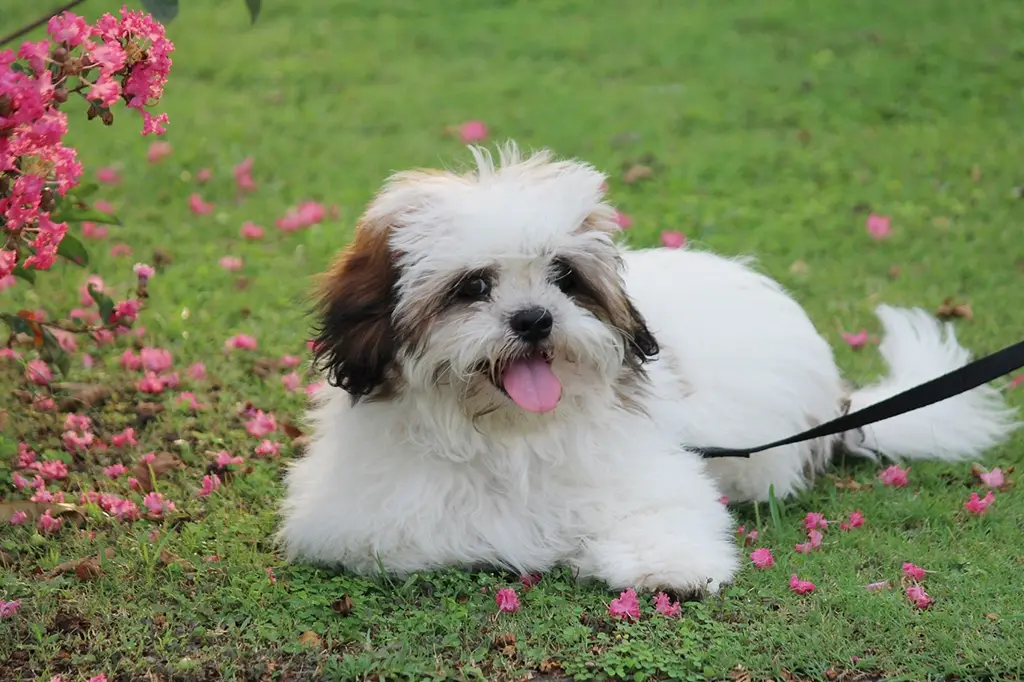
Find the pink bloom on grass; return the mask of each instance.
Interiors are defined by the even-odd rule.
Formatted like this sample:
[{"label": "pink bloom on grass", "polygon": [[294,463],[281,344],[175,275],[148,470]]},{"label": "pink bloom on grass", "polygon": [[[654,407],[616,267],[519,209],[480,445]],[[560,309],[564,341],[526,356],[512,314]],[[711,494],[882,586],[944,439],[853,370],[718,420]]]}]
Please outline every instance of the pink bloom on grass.
[{"label": "pink bloom on grass", "polygon": [[808,532],[809,542],[812,549],[816,549],[821,547],[823,540],[823,536],[821,532],[817,530],[812,530]]},{"label": "pink bloom on grass", "polygon": [[890,588],[890,582],[886,580],[872,583],[865,585],[865,589],[869,591],[878,591],[885,590]]},{"label": "pink bloom on grass", "polygon": [[116,463],[116,464],[103,468],[103,472],[108,478],[115,479],[125,474],[129,471],[126,466],[120,463]]},{"label": "pink bloom on grass", "polygon": [[213,176],[212,170],[208,168],[203,168],[198,171],[196,175],[196,181],[201,184],[205,184],[211,180]]},{"label": "pink bloom on grass", "polygon": [[542,578],[541,573],[536,573],[532,574],[524,574],[520,575],[520,581],[524,588],[524,589],[528,590],[540,583]]},{"label": "pink bloom on grass", "polygon": [[15,600],[13,601],[0,601],[0,619],[11,617],[20,609],[20,600]]},{"label": "pink bloom on grass", "polygon": [[239,334],[228,338],[225,342],[225,351],[236,350],[256,350],[258,346],[257,341],[254,337],[244,334]]},{"label": "pink bloom on grass", "polygon": [[512,588],[504,588],[497,591],[495,598],[499,612],[515,612],[520,610],[521,605],[516,591]]},{"label": "pink bloom on grass", "polygon": [[130,245],[123,243],[116,243],[111,247],[109,252],[111,257],[124,257],[132,255],[133,251]]},{"label": "pink bloom on grass", "polygon": [[40,532],[46,534],[50,534],[56,532],[63,524],[63,518],[54,518],[51,513],[51,510],[47,509],[37,522],[37,527]]},{"label": "pink bloom on grass", "polygon": [[471,143],[483,141],[487,138],[489,132],[488,127],[484,122],[477,120],[471,120],[460,125],[459,130],[460,137],[463,143]]},{"label": "pink bloom on grass", "polygon": [[89,678],[88,682],[108,682],[107,678],[105,674],[102,673],[100,674]]},{"label": "pink bloom on grass", "polygon": [[279,455],[281,445],[279,443],[265,439],[255,447],[254,452],[257,457],[270,457]]},{"label": "pink bloom on grass", "polygon": [[63,462],[59,460],[49,460],[47,461],[34,463],[33,468],[37,470],[41,476],[46,481],[62,480],[68,477],[67,465]]},{"label": "pink bloom on grass", "polygon": [[24,511],[16,511],[11,514],[10,523],[12,525],[21,525],[28,520],[28,514]]},{"label": "pink bloom on grass", "polygon": [[813,592],[816,588],[815,583],[808,581],[800,580],[796,574],[792,574],[789,583],[790,589],[796,593],[802,595]]},{"label": "pink bloom on grass", "polygon": [[25,370],[25,376],[28,381],[36,385],[45,386],[50,384],[53,378],[52,372],[47,364],[41,360],[35,359],[27,362]]},{"label": "pink bloom on grass", "polygon": [[991,489],[997,489],[1002,488],[1005,484],[1005,477],[1000,467],[995,467],[991,471],[979,473],[978,477],[984,485]]},{"label": "pink bloom on grass", "polygon": [[135,264],[133,267],[133,272],[137,275],[139,283],[147,283],[151,277],[155,274],[155,269],[149,265],[141,262]]},{"label": "pink bloom on grass", "polygon": [[678,231],[662,231],[660,238],[661,244],[663,247],[676,249],[685,247],[687,240],[684,234]]},{"label": "pink bloom on grass", "polygon": [[722,495],[718,500],[720,504],[724,505],[728,505],[729,501],[729,500],[728,496]]},{"label": "pink bloom on grass", "polygon": [[914,605],[918,609],[924,610],[933,603],[933,599],[928,595],[924,588],[919,585],[913,585],[906,588],[906,596]]},{"label": "pink bloom on grass", "polygon": [[100,199],[102,200],[97,200],[94,204],[94,208],[98,211],[109,215],[113,215],[116,209],[110,202]]},{"label": "pink bloom on grass", "polygon": [[134,427],[126,427],[123,431],[112,436],[110,442],[113,447],[119,447],[134,446],[138,444],[135,436]]},{"label": "pink bloom on grass", "polygon": [[881,216],[873,213],[868,216],[866,224],[866,228],[870,236],[877,240],[887,239],[891,234],[891,218],[887,216]]},{"label": "pink bloom on grass", "polygon": [[121,177],[117,170],[111,167],[105,167],[96,170],[96,178],[101,183],[115,185],[121,183]]},{"label": "pink bloom on grass", "polygon": [[204,363],[198,362],[189,366],[186,372],[189,377],[195,380],[201,380],[206,378],[206,369]]},{"label": "pink bloom on grass", "polygon": [[234,175],[237,189],[241,192],[254,192],[258,187],[251,175],[254,162],[253,157],[249,157],[244,160],[234,167]]},{"label": "pink bloom on grass", "polygon": [[140,392],[152,394],[160,394],[165,390],[166,385],[163,379],[153,372],[146,372],[145,377],[135,382],[135,386]]},{"label": "pink bloom on grass", "polygon": [[840,529],[846,531],[863,526],[864,522],[864,518],[863,514],[860,510],[856,510],[850,513],[848,521],[840,522]]},{"label": "pink bloom on grass", "polygon": [[131,349],[127,349],[120,355],[119,362],[123,369],[133,371],[141,369],[143,365],[143,361],[141,356],[137,354]]},{"label": "pink bloom on grass", "polygon": [[82,224],[82,236],[89,239],[105,239],[109,234],[109,228],[104,225],[99,225],[90,221],[84,221]]},{"label": "pink bloom on grass", "polygon": [[654,597],[655,611],[667,617],[673,618],[681,616],[681,605],[678,601],[674,603],[665,592],[660,592]]},{"label": "pink bloom on grass", "polygon": [[609,615],[616,618],[632,620],[638,620],[640,616],[639,602],[635,591],[632,587],[621,592],[618,598],[611,600],[608,606]]},{"label": "pink bloom on grass", "polygon": [[817,529],[827,529],[828,523],[823,514],[814,512],[809,512],[804,519],[804,526],[807,531],[811,531]]},{"label": "pink bloom on grass", "polygon": [[324,218],[326,214],[326,210],[322,204],[314,201],[306,201],[294,209],[290,209],[285,215],[277,220],[275,224],[281,230],[287,232],[292,232],[312,225],[321,222]]},{"label": "pink bloom on grass", "polygon": [[203,477],[201,487],[197,493],[197,496],[202,497],[208,497],[216,490],[220,487],[221,482],[218,476],[208,474]]},{"label": "pink bloom on grass", "polygon": [[254,437],[260,438],[276,430],[278,426],[275,417],[272,413],[266,413],[261,410],[256,410],[251,419],[245,423],[245,427],[248,433]]},{"label": "pink bloom on grass", "polygon": [[305,390],[308,397],[312,397],[323,387],[323,382],[313,382],[306,385]]},{"label": "pink bloom on grass", "polygon": [[910,562],[905,562],[902,566],[902,571],[905,576],[911,579],[918,581],[923,580],[926,575],[926,570]]},{"label": "pink bloom on grass", "polygon": [[798,553],[802,553],[807,554],[811,553],[814,549],[814,547],[810,541],[794,545],[794,550]]},{"label": "pink bloom on grass", "polygon": [[857,333],[845,332],[841,333],[842,340],[854,349],[859,349],[865,346],[868,341],[868,333],[866,329],[863,329]]},{"label": "pink bloom on grass", "polygon": [[173,365],[173,354],[167,349],[152,347],[143,347],[140,351],[140,359],[143,368],[148,371],[158,373],[163,373],[170,369]]},{"label": "pink bloom on grass", "polygon": [[995,499],[991,490],[982,499],[976,492],[971,494],[970,499],[964,503],[964,507],[969,513],[977,515],[983,515]]},{"label": "pink bloom on grass", "polygon": [[879,477],[885,486],[894,487],[906,487],[908,484],[908,475],[910,467],[903,469],[898,466],[894,465],[887,468],[880,473]]},{"label": "pink bloom on grass", "polygon": [[147,155],[147,159],[149,163],[154,164],[159,162],[168,156],[172,153],[172,146],[167,141],[153,141],[150,146]]},{"label": "pink bloom on grass", "polygon": [[630,216],[616,209],[614,219],[615,224],[621,229],[624,230],[631,228],[634,221]]},{"label": "pink bloom on grass", "polygon": [[244,458],[240,456],[231,456],[229,452],[224,450],[218,452],[215,460],[218,467],[225,468],[231,465],[240,465],[244,463]]},{"label": "pink bloom on grass", "polygon": [[205,202],[198,193],[194,193],[189,196],[188,203],[189,207],[193,214],[198,215],[209,215],[215,210],[215,204]]},{"label": "pink bloom on grass", "polygon": [[283,367],[290,368],[295,367],[302,361],[299,357],[292,355],[285,354],[279,359]]},{"label": "pink bloom on grass", "polygon": [[243,266],[243,262],[241,258],[233,256],[224,256],[219,261],[220,267],[230,272],[240,270]]},{"label": "pink bloom on grass", "polygon": [[193,410],[193,411],[205,409],[205,406],[198,402],[197,398],[193,392],[182,392],[176,397],[175,401],[178,405],[184,403],[187,409]]},{"label": "pink bloom on grass", "polygon": [[772,567],[775,563],[773,555],[770,549],[766,548],[759,548],[750,553],[750,558],[756,568],[761,569]]},{"label": "pink bloom on grass", "polygon": [[161,517],[165,514],[176,510],[174,503],[164,498],[162,494],[158,492],[150,492],[143,498],[143,503],[151,517]]},{"label": "pink bloom on grass", "polygon": [[240,236],[246,239],[255,240],[262,239],[265,234],[264,228],[250,221],[245,221],[240,230]]},{"label": "pink bloom on grass", "polygon": [[300,387],[301,379],[297,373],[293,371],[281,377],[282,383],[287,391],[291,392],[295,391]]}]

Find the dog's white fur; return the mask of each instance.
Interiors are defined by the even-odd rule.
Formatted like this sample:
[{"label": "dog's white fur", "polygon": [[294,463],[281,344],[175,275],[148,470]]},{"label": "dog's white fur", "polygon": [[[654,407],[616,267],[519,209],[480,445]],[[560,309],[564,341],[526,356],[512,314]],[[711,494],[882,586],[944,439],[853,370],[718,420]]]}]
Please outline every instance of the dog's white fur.
[{"label": "dog's white fur", "polygon": [[[983,387],[931,407],[831,439],[786,446],[744,459],[703,460],[685,446],[753,446],[794,434],[840,415],[847,404],[856,410],[962,365],[968,358],[949,325],[942,326],[925,312],[880,306],[876,311],[885,330],[880,350],[891,371],[879,384],[853,391],[842,380],[831,350],[802,309],[779,285],[740,260],[689,249],[626,250],[613,243],[612,210],[602,199],[603,174],[583,162],[551,160],[545,152],[524,159],[512,145],[502,148],[497,164],[485,150],[473,148],[477,167],[472,174],[398,174],[381,190],[358,229],[387,229],[398,272],[394,315],[398,320],[425,299],[436,298],[453,273],[486,266],[498,273],[491,300],[449,313],[439,311],[397,355],[397,389],[391,394],[357,401],[336,386],[323,387],[310,414],[313,431],[308,453],[289,469],[280,536],[290,556],[341,565],[359,573],[404,573],[447,566],[502,566],[525,573],[566,565],[613,588],[715,589],[732,578],[739,564],[731,516],[721,500],[764,500],[771,485],[780,498],[803,488],[841,446],[861,455],[953,460],[975,457],[1007,436],[1017,423],[995,388]],[[540,415],[524,412],[473,369],[481,360],[498,356],[507,343],[507,318],[516,308],[543,305],[555,314],[553,369],[565,388],[555,411]],[[551,256],[567,252],[590,274],[626,290],[660,345],[660,355],[640,370],[623,362],[628,350],[621,334],[564,295],[546,275]]]}]

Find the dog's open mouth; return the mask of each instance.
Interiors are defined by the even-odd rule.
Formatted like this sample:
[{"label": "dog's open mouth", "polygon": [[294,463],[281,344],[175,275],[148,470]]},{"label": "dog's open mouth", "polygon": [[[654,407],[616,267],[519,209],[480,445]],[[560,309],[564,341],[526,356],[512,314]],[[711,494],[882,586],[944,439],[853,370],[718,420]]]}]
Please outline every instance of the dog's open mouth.
[{"label": "dog's open mouth", "polygon": [[562,385],[552,369],[553,356],[547,352],[535,351],[509,360],[496,375],[491,375],[493,382],[520,408],[532,413],[545,413],[554,410],[561,398]]}]

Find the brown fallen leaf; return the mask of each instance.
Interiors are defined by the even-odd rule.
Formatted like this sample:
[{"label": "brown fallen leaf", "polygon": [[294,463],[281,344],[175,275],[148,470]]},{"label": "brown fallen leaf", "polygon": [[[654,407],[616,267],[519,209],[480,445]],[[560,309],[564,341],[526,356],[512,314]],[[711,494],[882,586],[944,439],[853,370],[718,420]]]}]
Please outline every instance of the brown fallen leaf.
[{"label": "brown fallen leaf", "polygon": [[135,411],[138,417],[144,421],[149,421],[155,418],[156,415],[164,411],[164,407],[162,404],[150,402],[140,402],[135,405]]},{"label": "brown fallen leaf", "polygon": [[895,280],[900,277],[902,272],[900,267],[896,265],[892,265],[888,271],[888,275],[890,279]]},{"label": "brown fallen leaf", "polygon": [[789,271],[791,274],[798,275],[804,275],[808,274],[810,270],[809,265],[805,261],[801,260],[797,260],[790,266]]},{"label": "brown fallen leaf", "polygon": [[74,411],[79,407],[92,407],[101,405],[112,395],[112,389],[106,386],[73,382],[53,384],[53,388],[71,393],[62,398],[60,403],[63,411]]},{"label": "brown fallen leaf", "polygon": [[971,178],[974,183],[979,183],[983,177],[983,173],[981,168],[977,165],[973,165],[970,172]]},{"label": "brown fallen leaf", "polygon": [[998,614],[994,613],[987,613],[983,615],[985,616],[985,618],[989,620],[994,622],[999,620],[999,618]]},{"label": "brown fallen leaf", "polygon": [[74,571],[79,580],[85,581],[94,580],[102,575],[102,570],[100,564],[92,558],[88,558],[79,562],[75,568]]},{"label": "brown fallen leaf", "polygon": [[625,171],[622,177],[623,182],[627,184],[634,184],[644,179],[648,179],[654,177],[654,172],[649,166],[638,164],[633,165]]},{"label": "brown fallen leaf", "polygon": [[350,615],[354,606],[351,598],[347,593],[343,597],[334,601],[331,606],[332,611],[344,617]]},{"label": "brown fallen leaf", "polygon": [[279,367],[279,361],[275,358],[257,358],[253,363],[251,371],[255,375],[263,379],[265,379],[273,373],[277,371]]},{"label": "brown fallen leaf", "polygon": [[294,440],[304,435],[303,434],[302,430],[290,421],[284,421],[282,424],[282,429],[287,436]]},{"label": "brown fallen leaf", "polygon": [[148,493],[153,491],[156,478],[174,469],[184,468],[184,463],[174,455],[168,452],[159,452],[151,462],[147,463],[142,461],[138,462],[132,470],[132,475],[138,480],[143,492]]},{"label": "brown fallen leaf", "polygon": [[851,477],[843,478],[830,474],[829,476],[833,481],[834,487],[841,489],[845,489],[853,491],[859,491],[866,487],[865,485],[858,482]]},{"label": "brown fallen leaf", "polygon": [[[96,556],[91,556],[70,561],[59,564],[53,568],[49,575],[53,577],[73,572],[81,580],[85,581],[97,578],[102,575],[102,562],[98,553]],[[103,551],[104,558],[108,561],[113,559],[115,555],[113,548],[107,547]]]},{"label": "brown fallen leaf", "polygon": [[969,320],[973,320],[973,313],[970,304],[955,304],[952,297],[947,297],[937,309],[936,313],[940,318],[945,319],[961,318]]},{"label": "brown fallen leaf", "polygon": [[51,516],[56,517],[62,516],[71,517],[77,520],[84,520],[85,516],[81,507],[68,503],[53,503],[22,501],[10,501],[8,502],[0,502],[0,524],[8,524],[15,513],[21,511],[27,514],[29,520],[34,521],[44,515],[46,511],[50,510]]},{"label": "brown fallen leaf", "polygon": [[181,567],[185,570],[194,570],[192,564],[166,549],[161,549],[158,560],[161,566],[166,566],[177,565]]},{"label": "brown fallen leaf", "polygon": [[318,648],[322,647],[322,640],[318,634],[312,631],[305,631],[299,636],[298,641],[301,645]]},{"label": "brown fallen leaf", "polygon": [[65,633],[81,632],[89,630],[91,626],[90,622],[78,614],[67,613],[62,611],[55,616],[52,628],[60,632]]},{"label": "brown fallen leaf", "polygon": [[173,262],[173,256],[165,249],[159,247],[154,249],[152,257],[152,261],[154,265],[158,269],[170,264]]},{"label": "brown fallen leaf", "polygon": [[514,648],[516,643],[516,637],[514,633],[504,633],[495,636],[492,644],[492,648],[500,650],[510,646]]}]

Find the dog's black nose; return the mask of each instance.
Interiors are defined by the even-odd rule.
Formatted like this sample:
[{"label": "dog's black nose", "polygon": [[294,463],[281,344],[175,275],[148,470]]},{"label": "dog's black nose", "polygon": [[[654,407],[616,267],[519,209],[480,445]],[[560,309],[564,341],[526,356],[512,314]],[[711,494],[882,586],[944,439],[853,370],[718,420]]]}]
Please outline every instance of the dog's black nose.
[{"label": "dog's black nose", "polygon": [[550,335],[553,325],[553,316],[547,309],[536,307],[521,310],[513,314],[509,323],[511,328],[521,339],[531,342],[537,342],[546,338]]}]

